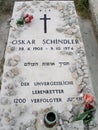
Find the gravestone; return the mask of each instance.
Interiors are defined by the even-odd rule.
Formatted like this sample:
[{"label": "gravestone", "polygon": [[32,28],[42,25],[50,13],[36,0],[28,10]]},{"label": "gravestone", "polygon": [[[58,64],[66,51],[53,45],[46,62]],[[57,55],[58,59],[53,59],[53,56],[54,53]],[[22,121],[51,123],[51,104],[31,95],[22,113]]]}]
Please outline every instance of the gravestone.
[{"label": "gravestone", "polygon": [[2,78],[2,82],[0,100],[0,130],[46,130],[50,129],[55,130],[87,130],[91,129],[97,130],[96,113],[96,107],[95,98],[91,82],[86,56],[77,17],[73,1],[47,1],[35,1],[15,2],[13,13],[11,21],[8,41],[5,54],[5,61],[3,74]]}]

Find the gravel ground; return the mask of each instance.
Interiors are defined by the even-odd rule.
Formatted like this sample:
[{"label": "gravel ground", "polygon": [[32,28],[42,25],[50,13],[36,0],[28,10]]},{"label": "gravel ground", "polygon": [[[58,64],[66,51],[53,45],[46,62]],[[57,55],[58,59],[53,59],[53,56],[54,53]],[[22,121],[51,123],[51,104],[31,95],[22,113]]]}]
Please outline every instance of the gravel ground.
[{"label": "gravel ground", "polygon": [[[96,96],[97,100],[98,98],[98,94],[97,96],[98,90],[98,86],[97,88],[98,82],[98,46],[97,42],[93,29],[92,24],[90,20],[86,20],[79,18],[79,22],[80,26],[83,39],[86,52],[87,56],[87,58],[90,70],[91,76],[92,81],[94,89]],[[2,58],[3,58],[6,45],[7,41],[8,32],[9,28],[8,24],[8,20],[10,17],[10,15],[2,15],[4,16],[0,16],[1,17],[0,20],[0,60],[2,60]],[[98,100],[97,101],[98,103]]]}]

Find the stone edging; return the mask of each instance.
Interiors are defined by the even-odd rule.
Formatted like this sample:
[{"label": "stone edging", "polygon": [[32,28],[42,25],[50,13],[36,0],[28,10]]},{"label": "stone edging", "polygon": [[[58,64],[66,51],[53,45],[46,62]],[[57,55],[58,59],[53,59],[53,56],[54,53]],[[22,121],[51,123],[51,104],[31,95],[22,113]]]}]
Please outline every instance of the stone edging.
[{"label": "stone edging", "polygon": [[95,28],[97,39],[98,37],[98,7],[97,9],[98,4],[98,0],[89,0],[89,4],[91,13],[91,17],[93,22],[93,24]]}]

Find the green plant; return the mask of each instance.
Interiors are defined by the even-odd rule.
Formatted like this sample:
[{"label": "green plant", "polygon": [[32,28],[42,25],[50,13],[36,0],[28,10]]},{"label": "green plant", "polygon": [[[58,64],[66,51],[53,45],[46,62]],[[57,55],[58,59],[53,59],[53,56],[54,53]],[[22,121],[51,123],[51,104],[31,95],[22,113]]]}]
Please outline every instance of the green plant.
[{"label": "green plant", "polygon": [[96,105],[94,98],[94,96],[90,93],[85,93],[83,97],[84,101],[83,105],[84,103],[84,108],[83,112],[78,114],[78,115],[73,116],[73,118],[72,122],[82,120],[86,129],[89,130],[91,130],[89,128],[91,121],[93,121],[95,117],[96,108],[95,107],[95,103]]},{"label": "green plant", "polygon": [[84,18],[88,18],[89,16],[89,0],[74,0],[75,2],[76,7],[77,11],[81,17],[82,16]]}]

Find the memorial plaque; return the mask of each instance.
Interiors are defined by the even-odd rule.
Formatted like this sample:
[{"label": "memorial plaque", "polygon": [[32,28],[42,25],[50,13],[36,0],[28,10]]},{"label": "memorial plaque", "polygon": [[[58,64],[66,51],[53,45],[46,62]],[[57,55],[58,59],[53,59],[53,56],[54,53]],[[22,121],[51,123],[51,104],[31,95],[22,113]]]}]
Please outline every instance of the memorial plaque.
[{"label": "memorial plaque", "polygon": [[75,9],[74,2],[72,1],[35,1],[15,2],[13,13],[11,21],[8,41],[5,54],[5,61],[3,74],[2,79],[1,93],[0,102],[0,130],[46,130],[50,129],[55,130],[83,130],[96,129],[97,128],[95,112],[96,111],[95,98],[90,80],[88,66],[86,56],[82,39]]}]

